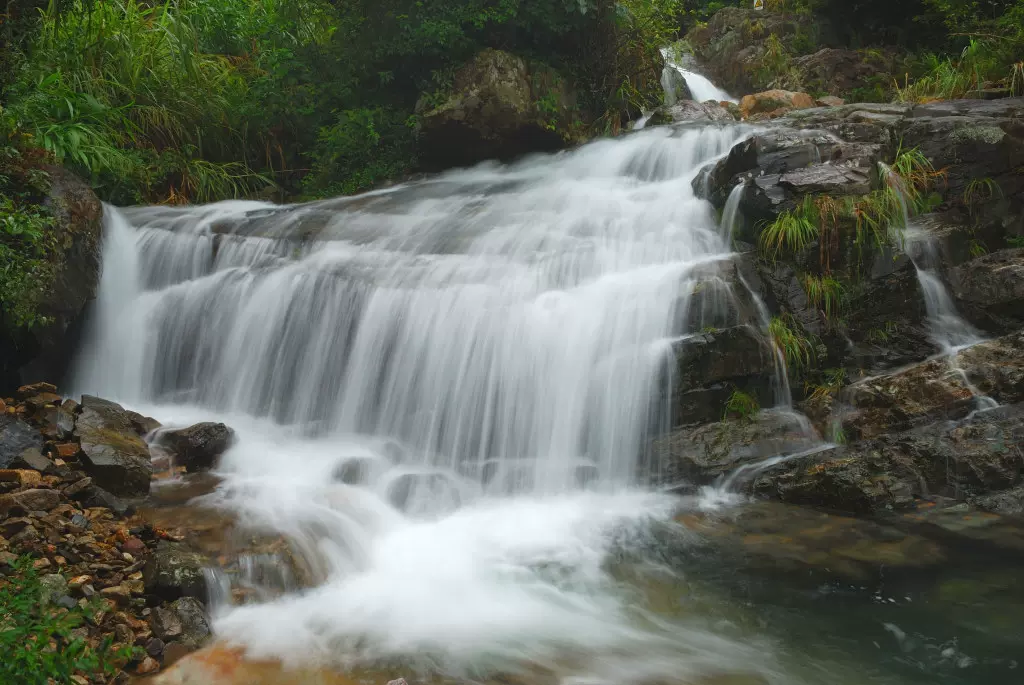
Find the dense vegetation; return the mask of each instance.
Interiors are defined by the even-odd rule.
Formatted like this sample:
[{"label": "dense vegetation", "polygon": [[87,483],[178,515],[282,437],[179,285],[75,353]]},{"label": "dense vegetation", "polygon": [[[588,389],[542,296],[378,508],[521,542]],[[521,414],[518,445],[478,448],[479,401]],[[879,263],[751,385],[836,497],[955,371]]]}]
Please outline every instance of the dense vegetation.
[{"label": "dense vegetation", "polygon": [[[48,214],[39,204],[47,189],[41,162],[66,165],[90,181],[102,199],[114,202],[200,202],[238,196],[317,197],[362,190],[418,170],[417,130],[422,113],[444,100],[458,67],[484,47],[504,49],[556,70],[574,89],[580,138],[614,132],[658,97],[659,49],[726,6],[749,6],[749,0],[156,0],[9,0],[0,12],[0,312],[6,327],[38,324],[32,303],[46,268]],[[920,100],[963,96],[990,84],[1024,94],[1024,0],[768,0],[769,7],[822,27],[799,37],[800,46],[769,41],[764,67],[786,74],[793,48],[806,54],[821,44],[913,48],[915,65],[851,96]]]}]

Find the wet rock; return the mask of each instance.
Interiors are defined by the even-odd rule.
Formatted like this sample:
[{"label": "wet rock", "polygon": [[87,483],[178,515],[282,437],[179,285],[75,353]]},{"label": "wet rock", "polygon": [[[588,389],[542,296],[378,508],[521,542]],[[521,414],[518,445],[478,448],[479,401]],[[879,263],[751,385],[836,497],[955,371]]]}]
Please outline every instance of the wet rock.
[{"label": "wet rock", "polygon": [[350,485],[359,485],[368,483],[373,469],[373,459],[368,457],[353,457],[345,460],[334,469],[332,473],[332,479],[336,481]]},{"label": "wet rock", "polygon": [[687,100],[692,101],[693,97],[685,78],[678,70],[669,65],[665,65],[662,75],[662,83],[664,94],[664,104],[669,107],[674,105],[679,102]]},{"label": "wet rock", "polygon": [[[811,92],[829,92],[832,96],[844,94],[869,84],[873,78],[881,76],[886,83],[891,83],[891,78],[886,78],[896,67],[897,56],[893,54],[885,54],[880,51],[855,50],[836,48],[823,48],[814,53],[798,57],[793,60],[793,65],[801,73],[801,85]],[[838,103],[829,102],[828,106],[844,105],[841,98],[827,96],[818,100],[838,101]]]},{"label": "wet rock", "polygon": [[199,648],[208,641],[212,633],[202,603],[193,597],[182,597],[171,604],[169,608],[178,616],[181,628],[180,641],[194,649]]},{"label": "wet rock", "polygon": [[12,496],[26,511],[49,511],[60,505],[60,497],[57,491],[46,489],[30,489],[17,493]]},{"label": "wet rock", "polygon": [[677,429],[665,437],[656,440],[652,447],[660,475],[658,481],[663,484],[675,485],[684,483],[696,485],[709,484],[734,472],[741,467],[756,465],[770,458],[805,451],[820,443],[805,419],[791,412],[762,411],[750,419],[732,419],[695,427]]},{"label": "wet rock", "polygon": [[149,625],[157,639],[161,640],[160,650],[163,651],[163,641],[171,641],[177,639],[182,635],[183,629],[180,619],[176,611],[168,607],[160,606],[153,608],[150,618]]},{"label": "wet rock", "polygon": [[55,475],[59,471],[53,461],[43,455],[36,448],[29,448],[21,453],[20,457],[14,462],[15,468],[27,468],[46,475]]},{"label": "wet rock", "polygon": [[733,114],[719,102],[712,101],[701,103],[690,100],[682,100],[673,105],[659,108],[647,125],[660,125],[687,122],[731,122],[736,120]]},{"label": "wet rock", "polygon": [[1015,448],[1024,438],[1024,405],[1019,404],[986,411],[961,421],[939,421],[908,431],[891,433],[803,458],[788,461],[758,477],[753,486],[756,493],[786,502],[862,514],[913,508],[916,498],[940,495],[960,500],[1018,486],[1024,479],[1024,456]]},{"label": "wet rock", "polygon": [[68,440],[73,436],[78,406],[77,402],[69,399],[64,402],[58,410],[56,416],[56,421],[57,437],[61,440]]},{"label": "wet rock", "polygon": [[40,394],[53,394],[57,392],[57,387],[51,383],[45,382],[36,382],[38,383],[25,384],[18,388],[17,393],[18,397],[25,400]]},{"label": "wet rock", "polygon": [[968,500],[971,504],[981,510],[1007,516],[1024,516],[1024,486],[1001,492],[973,497]]},{"label": "wet rock", "polygon": [[745,96],[740,101],[741,116],[745,119],[761,114],[769,116],[780,115],[793,109],[804,109],[814,107],[814,100],[808,94],[779,89],[775,89]]},{"label": "wet rock", "polygon": [[846,104],[844,99],[833,96],[824,96],[816,99],[815,104],[821,107],[837,107]]},{"label": "wet rock", "polygon": [[197,552],[190,550],[180,543],[161,541],[151,555],[143,571],[146,590],[169,600],[173,600],[185,596],[206,599],[208,591],[204,569],[211,564],[205,556]]},{"label": "wet rock", "polygon": [[152,475],[152,466],[148,447],[135,431],[125,410],[116,403],[90,396],[83,396],[82,411],[76,422],[76,433],[80,441],[83,465],[96,484],[115,495],[126,496],[139,496],[148,494]]},{"label": "wet rock", "polygon": [[775,362],[774,353],[756,329],[750,326],[737,326],[728,329],[689,336],[675,345],[675,365],[671,374],[673,406],[673,425],[677,426],[716,421],[722,417],[725,402],[735,389],[739,388],[769,401],[771,383]]},{"label": "wet rock", "polygon": [[[422,114],[420,134],[421,161],[429,168],[443,168],[466,165],[486,159],[505,159],[533,151],[550,151],[563,146],[564,142],[557,130],[551,130],[549,114],[540,112],[536,103],[542,98],[556,101],[553,127],[559,129],[573,99],[562,78],[541,67],[530,68],[522,58],[501,50],[485,49],[455,73],[453,94],[440,106]],[[534,93],[535,81],[538,93]]]},{"label": "wet rock", "polygon": [[176,463],[191,472],[212,468],[218,459],[235,441],[234,431],[223,423],[204,422],[179,430],[169,430],[161,432],[158,437],[159,443],[174,453]]},{"label": "wet rock", "polygon": [[145,648],[148,655],[152,657],[159,657],[164,651],[165,645],[164,640],[158,637],[154,637],[147,641]]},{"label": "wet rock", "polygon": [[161,427],[160,422],[155,419],[143,415],[133,411],[126,411],[125,414],[140,437],[144,437]]},{"label": "wet rock", "polygon": [[461,496],[455,483],[446,475],[439,473],[408,473],[397,476],[388,487],[388,499],[397,508],[410,513],[416,513],[452,511],[461,505]]},{"label": "wet rock", "polygon": [[842,417],[842,425],[849,439],[871,438],[936,420],[962,418],[977,407],[975,389],[1001,403],[1014,403],[1024,401],[1024,331],[962,349],[953,359],[936,358],[894,373],[882,375],[855,383],[843,393],[850,410]]},{"label": "wet rock", "polygon": [[17,464],[21,463],[21,456],[26,450],[33,449],[40,453],[43,446],[43,440],[39,433],[27,423],[16,417],[6,414],[0,414],[0,468],[6,469],[17,468]]},{"label": "wet rock", "polygon": [[951,279],[954,294],[967,315],[986,330],[1006,332],[1024,327],[1024,248],[997,251],[972,260],[952,270]]}]

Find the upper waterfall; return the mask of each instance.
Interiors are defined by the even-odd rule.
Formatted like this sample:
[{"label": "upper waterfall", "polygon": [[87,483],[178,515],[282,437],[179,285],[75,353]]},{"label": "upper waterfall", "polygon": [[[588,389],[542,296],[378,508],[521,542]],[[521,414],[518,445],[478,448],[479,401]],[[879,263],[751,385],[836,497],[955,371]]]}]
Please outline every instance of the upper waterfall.
[{"label": "upper waterfall", "polygon": [[689,287],[696,268],[727,256],[730,250],[709,204],[693,196],[691,181],[702,164],[726,152],[745,133],[736,127],[658,129],[590,144],[570,153],[533,158],[508,167],[486,165],[363,196],[292,206],[231,202],[202,207],[109,208],[99,319],[78,367],[77,389],[133,402],[182,403],[270,418],[319,433],[358,434],[396,439],[404,445],[402,460],[468,472],[519,459],[511,488],[559,489],[598,475],[606,482],[629,483],[650,429],[659,423],[661,409],[653,399],[671,339],[684,333]]}]

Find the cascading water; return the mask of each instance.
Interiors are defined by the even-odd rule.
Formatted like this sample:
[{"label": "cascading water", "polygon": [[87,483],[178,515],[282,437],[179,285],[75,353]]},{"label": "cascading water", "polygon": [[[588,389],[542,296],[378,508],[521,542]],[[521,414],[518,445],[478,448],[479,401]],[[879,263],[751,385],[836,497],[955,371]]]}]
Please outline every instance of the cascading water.
[{"label": "cascading water", "polygon": [[662,78],[662,83],[666,88],[666,92],[672,90],[665,85],[671,81],[666,74],[670,70],[674,70],[684,78],[694,101],[701,102],[712,100],[719,102],[730,102],[737,103],[738,100],[725,91],[713,84],[708,78],[681,65],[670,48],[663,48],[661,52],[665,62]]},{"label": "cascading water", "polygon": [[902,179],[886,164],[880,163],[880,169],[887,184],[895,193],[902,211],[904,244],[908,255],[913,263],[924,300],[932,339],[942,355],[949,357],[951,368],[963,378],[963,382],[973,394],[979,411],[999,406],[996,401],[982,393],[972,385],[966,375],[956,364],[956,354],[961,350],[983,341],[982,334],[961,316],[940,274],[941,261],[935,237],[915,223],[910,216],[908,195]]},{"label": "cascading water", "polygon": [[645,611],[608,573],[609,554],[641,543],[652,520],[668,520],[676,500],[633,488],[650,432],[664,422],[656,397],[673,339],[683,335],[695,281],[731,254],[708,204],[693,197],[691,182],[701,165],[724,153],[746,133],[738,127],[655,130],[508,167],[486,166],[363,196],[291,207],[239,202],[192,208],[107,208],[103,279],[94,330],[78,364],[77,390],[119,399],[172,425],[219,417],[235,428],[239,441],[222,459],[223,483],[209,501],[234,510],[252,527],[285,535],[320,584],[314,589],[243,607],[221,607],[215,628],[261,655],[355,663],[396,657],[462,675],[528,666],[591,679],[691,679],[722,672],[756,672],[771,682],[789,683],[757,637],[738,642],[696,619],[667,624]]}]

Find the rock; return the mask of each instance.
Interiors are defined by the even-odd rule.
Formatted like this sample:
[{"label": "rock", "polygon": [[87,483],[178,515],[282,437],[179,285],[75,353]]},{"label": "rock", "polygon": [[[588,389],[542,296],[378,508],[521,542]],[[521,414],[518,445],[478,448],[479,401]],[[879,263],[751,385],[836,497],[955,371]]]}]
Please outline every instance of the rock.
[{"label": "rock", "polygon": [[133,411],[126,411],[125,414],[133,427],[140,437],[144,437],[161,427],[160,422],[155,419],[145,416]]},{"label": "rock", "polygon": [[60,497],[57,491],[46,489],[30,489],[18,493],[13,496],[18,503],[28,511],[49,511],[60,505]]},{"label": "rock", "polygon": [[6,469],[17,468],[17,464],[21,463],[21,456],[26,450],[33,449],[40,453],[43,447],[43,440],[39,433],[27,423],[16,417],[3,413],[0,417],[0,468]]},{"label": "rock", "polygon": [[14,461],[14,465],[19,468],[27,468],[46,475],[53,475],[58,473],[58,469],[52,460],[44,456],[36,448],[30,448],[23,451],[18,459]]},{"label": "rock", "polygon": [[973,321],[987,330],[1006,332],[1024,327],[1024,247],[998,251],[972,260],[952,270],[951,279],[954,294],[964,311]]},{"label": "rock", "polygon": [[388,485],[388,499],[397,508],[409,513],[433,513],[453,511],[461,505],[461,496],[457,486],[447,475],[439,473],[406,473],[398,476]]},{"label": "rock", "polygon": [[178,617],[181,627],[180,641],[194,649],[198,648],[208,641],[212,633],[202,603],[193,597],[183,597],[171,603],[170,608]]},{"label": "rock", "polygon": [[183,629],[179,616],[174,610],[168,607],[155,607],[151,612],[149,624],[151,629],[156,638],[162,641],[171,641],[176,639],[182,635]]},{"label": "rock", "polygon": [[42,289],[37,311],[44,323],[28,329],[8,330],[0,325],[0,379],[7,375],[17,378],[59,378],[63,376],[71,359],[82,328],[82,316],[87,303],[95,297],[99,281],[103,206],[89,185],[62,167],[43,165],[40,169],[49,176],[49,194],[44,203],[53,217],[52,227],[47,231],[46,240],[57,248],[50,259],[53,276],[40,283]]},{"label": "rock", "polygon": [[[574,101],[562,78],[550,70],[535,66],[532,71],[521,57],[498,50],[486,48],[456,72],[452,94],[443,104],[423,114],[419,134],[421,161],[426,168],[437,169],[466,165],[487,159],[507,159],[529,152],[555,150],[566,144],[559,132],[571,112]],[[541,111],[537,102],[545,101],[545,111]]]},{"label": "rock", "polygon": [[160,663],[150,656],[146,656],[139,664],[134,671],[140,675],[144,675],[153,673],[160,670]]},{"label": "rock", "polygon": [[[826,92],[833,96],[840,95],[869,86],[873,79],[881,78],[887,89],[892,84],[892,72],[896,67],[897,57],[894,53],[886,54],[878,51],[823,48],[814,53],[797,57],[793,61],[793,65],[801,73],[801,86],[812,92]],[[839,100],[839,105],[844,104],[840,98],[830,97],[834,100]],[[833,102],[825,106],[836,106]]]},{"label": "rock", "polygon": [[1024,331],[962,349],[952,361],[942,358],[929,360],[900,371],[867,379],[849,386],[843,394],[850,411],[841,418],[844,431],[850,439],[872,438],[897,430],[903,430],[939,419],[958,419],[964,417],[977,406],[975,390],[991,397],[1001,404],[1010,404],[1024,401]]},{"label": "rock", "polygon": [[1024,485],[1013,489],[991,494],[973,497],[968,500],[972,505],[982,510],[1006,516],[1024,516]]},{"label": "rock", "polygon": [[781,110],[804,109],[814,107],[814,99],[805,93],[796,92],[779,89],[775,89],[745,96],[741,100],[739,105],[743,119],[747,119],[758,114],[766,114],[770,115]]},{"label": "rock", "polygon": [[48,382],[36,382],[38,383],[26,384],[18,388],[17,393],[18,397],[25,400],[40,394],[56,394],[58,387]]},{"label": "rock", "polygon": [[163,640],[157,636],[147,641],[145,648],[148,655],[152,657],[158,657],[164,652],[165,644]]},{"label": "rock", "polygon": [[821,107],[837,107],[846,104],[844,99],[833,96],[824,96],[816,99],[815,104]]},{"label": "rock", "polygon": [[204,422],[183,429],[162,431],[158,438],[159,444],[167,447],[176,457],[176,464],[183,466],[190,472],[212,468],[218,459],[235,441],[234,431],[222,423]]},{"label": "rock", "polygon": [[161,541],[151,555],[143,571],[146,590],[169,600],[173,600],[185,596],[206,599],[208,591],[204,569],[211,565],[208,559],[200,553],[189,550],[181,544]]},{"label": "rock", "polygon": [[78,409],[78,403],[69,399],[64,401],[57,412],[56,419],[57,437],[61,440],[68,440],[73,436],[76,417],[76,413]]},{"label": "rock", "polygon": [[989,410],[962,421],[939,421],[907,431],[882,435],[878,438],[832,449],[822,453],[786,462],[758,477],[752,488],[756,493],[786,502],[860,514],[914,508],[916,498],[942,495],[960,500],[1018,486],[1024,479],[1024,457],[1015,448],[1024,438],[1024,404]]},{"label": "rock", "polygon": [[670,124],[686,122],[730,122],[735,121],[734,115],[720,103],[713,101],[699,103],[692,100],[682,100],[673,105],[659,108],[649,122],[647,126]]},{"label": "rock", "polygon": [[771,401],[771,381],[775,368],[775,357],[769,345],[754,327],[744,325],[723,330],[692,335],[674,344],[675,364],[671,377],[673,416],[671,425],[678,426],[716,421],[722,418],[726,401],[735,389],[739,388],[760,398],[767,403]]},{"label": "rock", "polygon": [[39,472],[34,470],[20,469],[6,469],[0,471],[0,482],[10,482],[15,483],[22,487],[38,487],[42,482],[42,478]]},{"label": "rock", "polygon": [[685,78],[677,69],[667,63],[663,69],[661,80],[664,96],[664,105],[670,107],[681,101],[688,100],[693,100],[692,94]]},{"label": "rock", "polygon": [[750,419],[732,419],[700,426],[677,429],[668,435],[655,441],[652,448],[658,467],[658,484],[677,485],[681,484],[700,485],[709,484],[736,471],[739,467],[758,464],[772,457],[804,451],[821,443],[805,419],[794,413],[763,410]]},{"label": "rock", "polygon": [[152,472],[152,466],[148,447],[136,433],[123,407],[115,403],[90,396],[83,396],[82,411],[77,420],[75,429],[81,445],[83,465],[96,484],[114,494],[124,496],[142,496],[148,494]]},{"label": "rock", "polygon": [[42,576],[39,580],[41,590],[39,602],[43,608],[56,603],[68,594],[68,582],[61,574],[49,574]]}]

